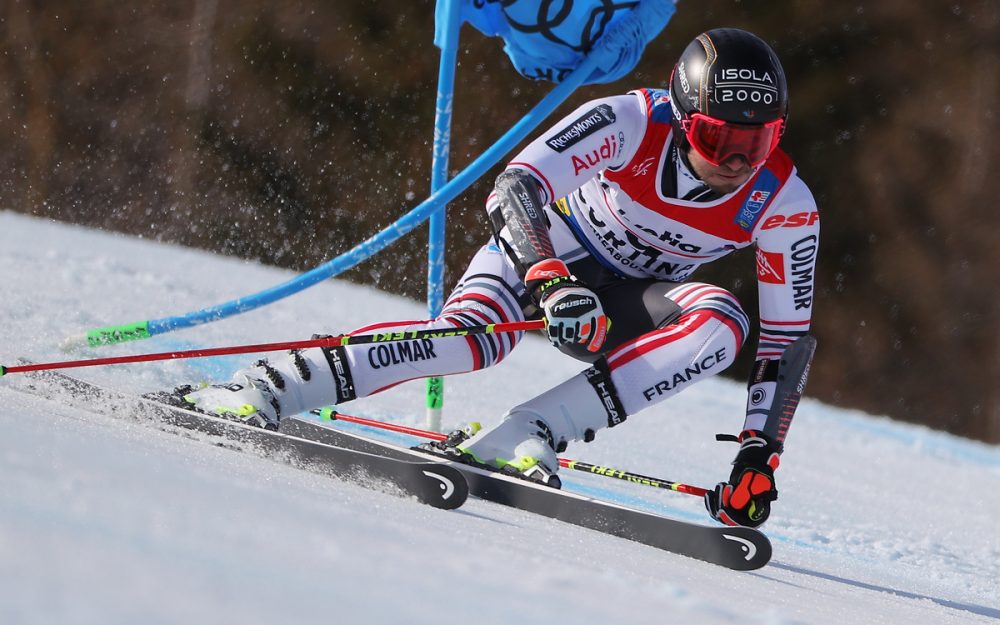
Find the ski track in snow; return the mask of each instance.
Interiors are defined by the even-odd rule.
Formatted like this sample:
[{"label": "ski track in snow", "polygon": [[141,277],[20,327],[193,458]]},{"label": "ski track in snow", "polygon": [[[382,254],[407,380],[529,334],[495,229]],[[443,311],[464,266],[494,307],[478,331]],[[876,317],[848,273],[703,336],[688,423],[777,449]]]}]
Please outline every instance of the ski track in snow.
[{"label": "ski track in snow", "polygon": [[[449,513],[249,455],[24,394],[0,381],[0,624],[255,623],[439,623],[442,619],[477,622],[848,624],[1000,623],[999,448],[805,399],[801,404],[777,478],[781,496],[765,529],[776,549],[771,565],[752,573],[738,573],[475,499]],[[20,357],[44,361],[306,338],[314,332],[341,333],[375,321],[424,317],[422,305],[358,285],[330,281],[256,312],[146,341],[68,354],[59,350],[61,340],[94,327],[164,317],[219,303],[280,283],[294,274],[252,263],[0,211],[0,363],[11,365]],[[744,387],[731,381],[709,380],[583,445],[571,445],[567,456],[705,486],[726,477],[734,446],[714,441],[715,432],[733,432],[742,422]],[[511,405],[551,386],[581,368],[536,337],[528,337],[513,355],[493,369],[446,380],[445,427],[469,420],[493,422]],[[194,381],[223,379],[254,355],[79,370],[78,375],[133,393]],[[566,471],[567,489],[689,520],[709,522],[696,498]],[[411,383],[344,407],[346,411],[422,427],[423,383]],[[823,343],[815,365],[823,366]]]}]

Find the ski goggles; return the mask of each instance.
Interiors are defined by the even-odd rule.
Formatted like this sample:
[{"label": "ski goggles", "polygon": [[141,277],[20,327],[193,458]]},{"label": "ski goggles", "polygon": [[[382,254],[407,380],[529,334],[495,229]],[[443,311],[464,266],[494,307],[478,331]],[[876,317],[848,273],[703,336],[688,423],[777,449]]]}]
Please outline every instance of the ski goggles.
[{"label": "ski goggles", "polygon": [[711,164],[718,166],[733,156],[742,156],[755,168],[763,163],[778,145],[784,129],[784,120],[780,119],[761,124],[746,125],[723,121],[695,112],[681,122],[687,140],[696,151]]}]

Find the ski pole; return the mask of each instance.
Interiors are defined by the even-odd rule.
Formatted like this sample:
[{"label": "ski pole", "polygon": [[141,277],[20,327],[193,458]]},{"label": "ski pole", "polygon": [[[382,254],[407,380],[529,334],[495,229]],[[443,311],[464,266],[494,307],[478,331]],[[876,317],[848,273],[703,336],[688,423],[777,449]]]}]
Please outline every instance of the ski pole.
[{"label": "ski pole", "polygon": [[356,335],[350,334],[306,340],[178,351],[115,357],[9,366],[0,365],[0,377],[12,373],[95,366],[144,362],[238,354],[289,350],[319,347],[335,347],[345,345],[370,344],[410,340],[431,339],[514,332],[541,329],[545,327],[545,320],[533,320],[454,328],[395,331]]},{"label": "ski pole", "polygon": [[[655,477],[647,476],[623,470],[565,458],[558,458],[561,467],[606,477],[618,479],[636,484],[664,489],[700,497],[710,492],[703,488]],[[310,411],[325,420],[338,420],[439,441],[446,439],[447,435],[440,433],[342,413],[330,407]]]},{"label": "ski pole", "polygon": [[318,416],[323,420],[333,421],[338,420],[405,434],[437,441],[445,440],[448,435],[441,433],[362,417],[341,413],[330,406],[310,411],[310,413]]},{"label": "ski pole", "polygon": [[700,497],[704,497],[709,491],[700,487],[635,473],[611,467],[590,464],[582,461],[560,458],[560,465],[566,468],[612,478],[618,479],[632,483],[664,489]]}]

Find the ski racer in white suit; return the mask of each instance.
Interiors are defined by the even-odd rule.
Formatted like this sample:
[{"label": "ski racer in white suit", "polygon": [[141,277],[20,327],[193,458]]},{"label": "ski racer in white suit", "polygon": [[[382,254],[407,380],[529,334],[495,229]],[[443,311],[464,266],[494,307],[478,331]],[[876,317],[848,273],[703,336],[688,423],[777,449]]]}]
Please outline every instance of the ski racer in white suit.
[{"label": "ski racer in white suit", "polygon": [[[601,428],[610,427],[729,367],[751,332],[750,319],[734,296],[721,287],[689,280],[698,267],[741,248],[755,246],[759,299],[759,332],[744,421],[730,477],[705,497],[710,515],[724,523],[757,526],[767,518],[776,492],[774,477],[785,436],[806,378],[815,343],[809,334],[820,223],[816,203],[787,155],[778,146],[789,108],[782,66],[771,48],[756,36],[738,29],[716,29],[700,35],[685,49],[672,74],[668,90],[645,89],[588,102],[536,139],[509,163],[486,204],[496,237],[477,252],[436,320],[381,323],[356,332],[461,327],[545,317],[551,343],[591,366],[551,390],[512,408],[494,428],[455,432],[439,451],[558,485],[556,455],[571,441],[590,441]],[[275,429],[281,417],[379,392],[409,379],[474,371],[497,363],[516,346],[521,334],[491,334],[439,341],[419,340],[300,351],[238,371],[231,383],[179,391],[185,402],[205,411],[223,414]]]}]

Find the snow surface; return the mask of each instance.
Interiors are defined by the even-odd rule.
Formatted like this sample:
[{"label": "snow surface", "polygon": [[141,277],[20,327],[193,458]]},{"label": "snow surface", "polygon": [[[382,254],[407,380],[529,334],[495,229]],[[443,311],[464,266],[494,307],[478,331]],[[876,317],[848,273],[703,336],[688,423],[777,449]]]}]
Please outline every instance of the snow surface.
[{"label": "snow surface", "polygon": [[[0,624],[269,623],[573,623],[908,624],[995,623],[1000,621],[1000,500],[1000,448],[807,400],[800,407],[778,475],[781,496],[765,529],[776,549],[772,563],[757,572],[739,573],[475,499],[451,513],[138,424],[94,414],[18,392],[14,373],[0,380]],[[306,338],[314,332],[340,333],[379,320],[424,317],[422,304],[335,280],[266,308],[233,319],[137,343],[66,354],[57,347],[66,337],[94,327],[170,316],[246,295],[290,278],[289,272],[186,249],[0,212],[0,363],[12,365],[20,356],[42,361]],[[567,456],[706,486],[726,477],[734,447],[713,440],[717,432],[733,432],[742,422],[744,389],[731,381],[710,380],[584,445],[570,447]],[[530,336],[508,360],[492,370],[447,379],[445,426],[475,419],[491,423],[510,405],[569,376],[580,366]],[[82,369],[79,375],[136,393],[203,379],[222,379],[252,356]],[[565,474],[566,487],[678,517],[708,522],[699,499],[577,473]],[[349,406],[353,412],[421,426],[423,385],[412,383]]]}]

